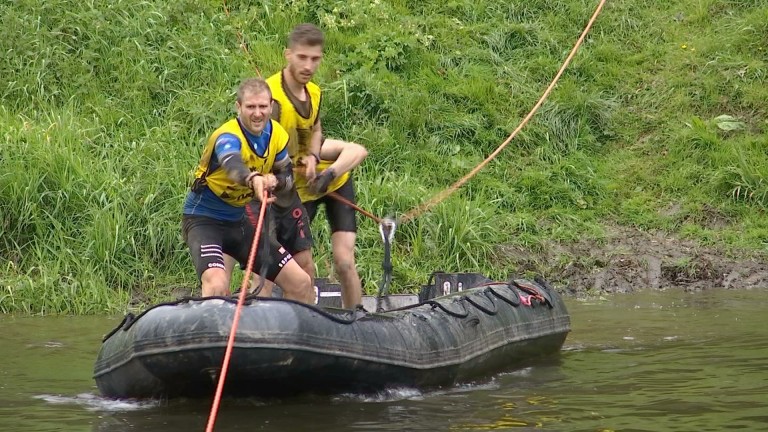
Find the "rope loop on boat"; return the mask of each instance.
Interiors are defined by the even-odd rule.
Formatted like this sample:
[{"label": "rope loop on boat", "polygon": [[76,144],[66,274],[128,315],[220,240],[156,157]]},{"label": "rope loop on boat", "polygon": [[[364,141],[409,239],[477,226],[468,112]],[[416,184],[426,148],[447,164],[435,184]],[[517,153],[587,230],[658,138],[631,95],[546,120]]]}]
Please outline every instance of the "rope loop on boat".
[{"label": "rope loop on boat", "polygon": [[[367,312],[360,306],[355,309],[339,309],[343,314],[334,314],[321,307],[290,299],[267,297],[256,297],[254,294],[247,297],[250,300],[257,300],[261,302],[275,302],[288,303],[308,309],[328,319],[337,323],[346,325],[351,324],[357,321],[361,314],[365,314]],[[350,318],[340,318],[345,315],[350,315]]]},{"label": "rope loop on boat", "polygon": [[[469,314],[469,313],[465,305],[462,304],[464,311],[463,313],[454,312],[441,303],[437,301],[433,300],[428,300],[423,303],[414,305],[407,307],[409,309],[426,304],[430,305],[433,309],[437,308],[454,317],[459,318],[466,318]],[[453,302],[456,303],[463,303],[463,300],[465,300],[466,296],[463,296]],[[405,308],[401,308],[400,310],[404,310]]]},{"label": "rope loop on boat", "polygon": [[[104,342],[107,340],[121,329],[125,331],[132,326],[132,325],[138,318],[133,314],[128,312],[123,319],[116,327],[103,337],[102,342]],[[139,317],[143,315],[142,313]]]},{"label": "rope loop on boat", "polygon": [[467,302],[473,305],[474,307],[488,315],[493,316],[498,313],[498,307],[493,299],[494,298],[489,295],[489,291],[487,289],[482,291],[482,293],[490,302],[493,307],[492,310],[487,308],[483,306],[475,300],[470,296],[464,296]]},{"label": "rope loop on boat", "polygon": [[[477,287],[485,287],[484,294],[494,306],[493,310],[487,308],[470,297],[463,295],[455,299],[453,303],[461,303],[465,300],[481,311],[490,315],[498,314],[498,306],[492,297],[497,298],[513,307],[517,307],[521,305],[520,291],[525,292],[540,303],[545,304],[552,308],[554,307],[547,292],[554,290],[546,281],[537,276],[535,285],[528,281],[520,279],[512,279],[506,283],[514,298],[510,298],[493,287],[505,283],[499,282],[493,282],[480,285]],[[121,330],[127,331],[146,314],[155,309],[167,306],[173,306],[194,301],[201,301],[217,299],[234,304],[238,303],[237,299],[229,296],[197,297],[187,296],[174,301],[157,304],[136,315],[128,313],[119,324],[101,340],[105,341]],[[248,305],[255,301],[269,301],[286,302],[307,308],[330,320],[340,324],[351,324],[357,321],[361,315],[361,310],[345,310],[343,315],[349,315],[349,318],[329,312],[321,307],[287,299],[264,297],[259,297],[255,294],[250,294],[245,297],[243,305]],[[458,318],[466,318],[469,313],[464,305],[462,313],[452,310],[439,301],[429,299],[419,303],[390,310],[391,311],[404,311],[428,304],[433,309],[439,309],[451,316]]]},{"label": "rope loop on boat", "polygon": [[[540,304],[544,304],[548,305],[550,309],[554,307],[550,298],[548,294],[543,291],[545,289],[540,287],[536,284],[526,280],[522,279],[512,279],[509,286],[514,286],[525,293],[529,294],[530,298],[537,300]],[[523,300],[521,297],[521,301]]]},{"label": "rope loop on boat", "polygon": [[515,295],[516,301],[508,298],[497,291],[492,287],[488,286],[487,291],[489,292],[501,300],[513,307],[518,307],[521,303],[519,293],[516,289],[513,289],[511,285],[508,284],[509,290]]},{"label": "rope loop on boat", "polygon": [[340,318],[339,315],[331,313],[324,309],[315,305],[308,304],[290,299],[263,297],[259,297],[258,301],[272,301],[289,303],[309,309],[328,319],[337,323],[346,325],[354,323],[358,320],[361,309],[351,309],[353,310],[342,309],[344,315],[351,315],[351,318]]},{"label": "rope loop on boat", "polygon": [[[159,303],[145,310],[137,315],[129,312],[117,326],[103,338],[102,342],[104,342],[120,330],[127,331],[142,317],[152,310],[160,307],[169,306],[174,306],[191,301],[203,299],[199,297],[186,296],[174,301]],[[227,297],[208,297],[211,298],[218,298],[233,302],[233,300]]]},{"label": "rope loop on boat", "polygon": [[[102,342],[107,340],[119,331],[128,331],[138,320],[151,311],[161,307],[174,306],[195,301],[221,300],[233,304],[238,304],[238,299],[228,296],[197,297],[187,296],[174,301],[161,303],[155,305],[136,315],[128,313],[116,327],[103,337]],[[335,322],[342,324],[350,324],[356,322],[359,316],[360,310],[344,310],[345,314],[352,314],[351,318],[339,318],[339,315],[330,313],[319,307],[288,299],[265,297],[259,297],[255,294],[248,294],[244,301],[243,306],[249,305],[255,301],[275,301],[292,303],[309,309]]]}]

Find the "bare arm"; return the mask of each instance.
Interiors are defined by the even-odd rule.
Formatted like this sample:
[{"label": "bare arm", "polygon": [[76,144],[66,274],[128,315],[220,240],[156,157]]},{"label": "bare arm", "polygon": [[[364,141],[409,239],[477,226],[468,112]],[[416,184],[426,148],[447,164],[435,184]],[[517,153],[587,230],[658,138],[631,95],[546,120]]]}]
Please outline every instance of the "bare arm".
[{"label": "bare arm", "polygon": [[322,160],[334,161],[328,169],[332,169],[336,177],[340,176],[345,173],[350,171],[362,163],[368,155],[368,151],[361,145],[356,143],[339,141],[339,140],[328,139],[322,146],[320,156]]},{"label": "bare arm", "polygon": [[246,180],[251,173],[250,171],[243,161],[239,152],[239,147],[237,152],[232,151],[224,153],[220,158],[222,166],[231,180],[239,184],[244,185],[248,184]]},{"label": "bare arm", "polygon": [[322,129],[321,120],[318,118],[313,128],[312,133],[310,144],[310,152],[315,155],[320,156],[322,140],[323,133]]},{"label": "bare arm", "polygon": [[251,172],[244,163],[238,153],[232,153],[225,155],[222,159],[222,165],[226,171],[229,178],[242,185],[249,187],[253,190],[257,197],[261,197],[265,190],[269,191],[274,187],[273,184],[276,183],[275,176],[271,174],[264,176],[257,172]]},{"label": "bare arm", "polygon": [[275,194],[284,191],[293,189],[293,167],[290,158],[287,157],[282,160],[274,162],[272,172],[276,178],[276,183],[274,189]]},{"label": "bare arm", "polygon": [[258,197],[261,197],[264,191],[268,191],[273,189],[278,181],[274,175],[270,174],[263,175],[257,172],[251,172],[242,159],[240,149],[242,144],[238,138],[229,134],[224,134],[217,139],[215,146],[215,151],[220,160],[221,165],[224,169],[231,180],[239,184],[249,187],[255,192]]},{"label": "bare arm", "polygon": [[322,129],[319,117],[313,127],[309,145],[309,154],[303,157],[302,162],[305,168],[304,174],[309,181],[313,181],[316,176],[316,165],[319,160],[319,156],[322,139]]}]

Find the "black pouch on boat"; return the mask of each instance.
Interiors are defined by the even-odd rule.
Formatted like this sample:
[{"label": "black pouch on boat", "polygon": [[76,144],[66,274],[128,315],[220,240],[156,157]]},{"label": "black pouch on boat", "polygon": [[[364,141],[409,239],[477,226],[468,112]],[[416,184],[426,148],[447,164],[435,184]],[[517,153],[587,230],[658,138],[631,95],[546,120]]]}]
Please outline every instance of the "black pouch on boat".
[{"label": "black pouch on boat", "polygon": [[330,283],[327,278],[315,278],[314,282],[316,290],[317,305],[323,307],[329,307],[342,308],[341,285],[337,283]]},{"label": "black pouch on boat", "polygon": [[492,281],[485,276],[479,273],[447,273],[438,271],[432,273],[426,285],[423,285],[419,295],[419,301],[422,302],[434,298],[466,290]]},{"label": "black pouch on boat", "polygon": [[[323,307],[331,307],[340,308],[342,307],[341,284],[329,282],[327,278],[315,278],[314,282],[317,305]],[[272,297],[282,298],[283,294],[282,290],[279,286],[275,285],[273,289],[273,293]]]}]

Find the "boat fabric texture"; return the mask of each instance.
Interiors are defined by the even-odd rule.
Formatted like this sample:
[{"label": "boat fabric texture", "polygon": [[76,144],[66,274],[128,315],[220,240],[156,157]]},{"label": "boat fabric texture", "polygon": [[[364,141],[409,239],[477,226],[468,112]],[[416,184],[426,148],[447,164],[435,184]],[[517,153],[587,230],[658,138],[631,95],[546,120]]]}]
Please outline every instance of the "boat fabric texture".
[{"label": "boat fabric texture", "polygon": [[[381,313],[320,307],[276,298],[248,298],[241,315],[224,392],[228,396],[282,396],[306,393],[372,393],[395,387],[430,388],[450,386],[521,366],[558,353],[570,329],[570,319],[561,297],[545,283],[518,279],[506,283],[492,282],[433,298],[427,298],[416,304]],[[186,299],[150,308],[138,316],[129,315],[105,339],[95,362],[94,377],[101,394],[108,397],[128,398],[210,397],[215,389],[236,307],[236,298]]]}]

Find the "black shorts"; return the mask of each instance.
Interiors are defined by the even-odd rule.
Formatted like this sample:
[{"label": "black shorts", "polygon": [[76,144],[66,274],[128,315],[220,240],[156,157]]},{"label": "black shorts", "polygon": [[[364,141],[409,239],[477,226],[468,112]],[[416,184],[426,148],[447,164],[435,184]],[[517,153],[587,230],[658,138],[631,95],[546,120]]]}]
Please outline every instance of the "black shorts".
[{"label": "black shorts", "polygon": [[[304,205],[308,213],[310,221],[313,221],[317,213],[320,204],[324,203],[327,218],[332,232],[356,232],[356,213],[353,208],[327,195],[318,199],[305,202]],[[349,178],[338,190],[334,191],[339,195],[356,204],[354,184],[351,174]]]},{"label": "black shorts", "polygon": [[[289,206],[285,207],[281,207],[274,204],[270,207],[269,212],[271,217],[270,228],[273,237],[292,254],[296,254],[302,251],[311,249],[313,244],[310,228],[310,221],[307,211],[301,203],[297,193],[293,192],[294,198]],[[252,206],[252,210],[257,216],[259,209],[259,203],[255,201]]]},{"label": "black shorts", "polygon": [[[201,277],[204,271],[210,268],[218,268],[225,269],[223,254],[227,254],[233,257],[244,267],[246,266],[254,236],[255,228],[245,217],[239,221],[222,221],[203,216],[183,215],[182,222],[182,232],[188,247],[199,278]],[[287,262],[291,260],[292,256],[288,251],[275,241],[274,237],[261,235],[253,268],[254,272],[260,273],[266,260],[266,271],[262,275],[273,282]],[[268,242],[268,253],[266,257],[262,254],[264,241]]]}]

